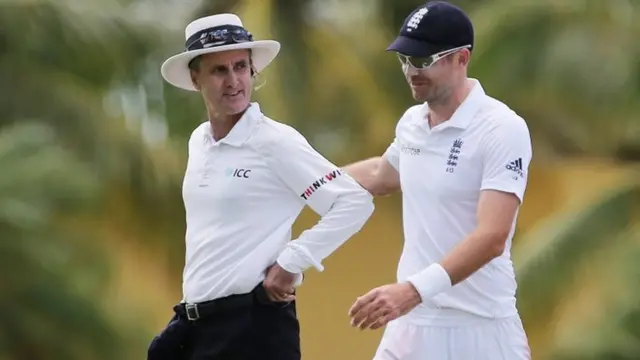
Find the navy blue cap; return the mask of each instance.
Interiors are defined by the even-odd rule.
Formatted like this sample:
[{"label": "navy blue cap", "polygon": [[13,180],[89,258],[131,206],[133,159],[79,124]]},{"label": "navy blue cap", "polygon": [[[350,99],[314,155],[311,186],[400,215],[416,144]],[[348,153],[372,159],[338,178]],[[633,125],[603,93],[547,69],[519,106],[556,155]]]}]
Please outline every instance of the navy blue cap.
[{"label": "navy blue cap", "polygon": [[393,51],[409,56],[422,57],[427,57],[442,51],[464,46],[471,45],[470,51],[474,44],[474,32],[472,24],[468,16],[458,7],[444,1],[431,1],[417,8],[406,18],[398,36],[386,50]]}]

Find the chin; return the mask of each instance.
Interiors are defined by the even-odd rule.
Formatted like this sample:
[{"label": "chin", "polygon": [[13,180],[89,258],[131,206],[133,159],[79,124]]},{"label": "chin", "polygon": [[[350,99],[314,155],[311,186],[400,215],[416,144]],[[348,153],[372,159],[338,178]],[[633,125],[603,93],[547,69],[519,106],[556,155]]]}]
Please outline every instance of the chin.
[{"label": "chin", "polygon": [[241,104],[234,104],[227,106],[226,113],[228,115],[236,115],[241,113],[245,111],[249,105],[249,102],[245,102]]},{"label": "chin", "polygon": [[422,103],[426,101],[424,94],[413,92],[412,95],[414,99],[415,100]]}]

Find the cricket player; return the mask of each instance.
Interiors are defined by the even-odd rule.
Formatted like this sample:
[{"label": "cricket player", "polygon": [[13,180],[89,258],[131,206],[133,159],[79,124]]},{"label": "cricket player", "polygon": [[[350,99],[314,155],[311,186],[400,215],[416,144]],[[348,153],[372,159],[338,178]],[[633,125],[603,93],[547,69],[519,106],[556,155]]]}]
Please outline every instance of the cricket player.
[{"label": "cricket player", "polygon": [[486,94],[479,81],[466,75],[474,46],[474,33],[471,21],[460,8],[442,1],[433,1],[417,8],[406,18],[399,35],[387,50],[395,52],[415,100],[421,103],[408,109],[397,123],[394,139],[382,157],[371,158],[345,167],[346,171],[374,195],[382,196],[402,191],[404,245],[397,272],[397,282],[373,289],[356,300],[349,312],[353,326],[374,329],[386,327],[374,360],[527,360],[531,358],[528,342],[516,305],[516,282],[510,251],[519,207],[524,197],[532,149],[529,131],[526,122],[506,105]]}]

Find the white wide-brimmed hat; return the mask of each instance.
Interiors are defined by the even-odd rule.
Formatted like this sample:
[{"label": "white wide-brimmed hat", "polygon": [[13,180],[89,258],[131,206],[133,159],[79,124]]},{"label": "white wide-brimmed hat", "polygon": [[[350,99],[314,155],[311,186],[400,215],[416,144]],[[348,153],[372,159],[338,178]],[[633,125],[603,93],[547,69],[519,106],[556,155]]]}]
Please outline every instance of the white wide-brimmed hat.
[{"label": "white wide-brimmed hat", "polygon": [[251,49],[251,53],[253,66],[257,72],[261,72],[277,55],[280,49],[280,43],[273,40],[253,40],[253,36],[244,28],[240,18],[234,14],[218,14],[197,19],[186,26],[185,31],[185,51],[169,58],[162,64],[161,73],[164,79],[171,84],[179,88],[192,91],[198,91],[194,87],[190,75],[190,71],[188,67],[189,62],[199,55],[241,49]]}]

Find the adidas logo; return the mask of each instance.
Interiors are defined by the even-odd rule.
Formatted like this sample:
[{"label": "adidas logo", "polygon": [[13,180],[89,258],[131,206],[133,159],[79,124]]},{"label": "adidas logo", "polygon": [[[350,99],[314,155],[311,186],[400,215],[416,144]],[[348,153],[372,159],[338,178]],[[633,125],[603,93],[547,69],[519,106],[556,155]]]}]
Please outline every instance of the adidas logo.
[{"label": "adidas logo", "polygon": [[505,166],[507,170],[513,171],[514,172],[519,175],[519,176],[524,177],[523,169],[522,164],[522,160],[523,159],[519,158],[518,159],[510,162]]}]

